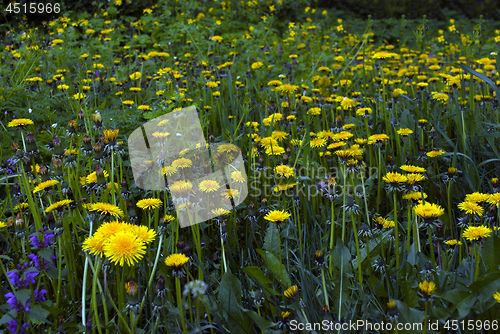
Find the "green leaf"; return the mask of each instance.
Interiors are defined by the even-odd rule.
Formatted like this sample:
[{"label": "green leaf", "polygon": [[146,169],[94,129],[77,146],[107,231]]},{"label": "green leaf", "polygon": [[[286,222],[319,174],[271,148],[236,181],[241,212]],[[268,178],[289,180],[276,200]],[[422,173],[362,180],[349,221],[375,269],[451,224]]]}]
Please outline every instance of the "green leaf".
[{"label": "green leaf", "polygon": [[484,75],[462,64],[458,64],[461,68],[477,77],[489,84],[493,89],[495,92],[497,97],[499,97],[500,95],[500,91],[494,82],[490,79]]},{"label": "green leaf", "polygon": [[261,250],[260,248],[255,251],[261,255],[267,267],[275,275],[276,275],[281,284],[289,288],[292,284],[290,278],[283,265],[273,254],[268,251]]},{"label": "green leaf", "polygon": [[17,318],[17,312],[14,310],[10,310],[9,312],[4,314],[0,320],[0,326],[7,324],[7,322],[11,321],[12,320]]},{"label": "green leaf", "polygon": [[257,325],[261,330],[264,330],[268,328],[272,327],[276,325],[275,323],[261,316],[254,311],[249,310],[242,308],[243,312],[251,318]]},{"label": "green leaf", "polygon": [[14,294],[18,302],[22,304],[23,305],[25,305],[26,301],[31,297],[31,290],[29,289],[20,289],[22,290],[15,291]]},{"label": "green leaf", "polygon": [[31,306],[30,310],[28,313],[28,315],[30,319],[40,323],[50,323],[47,319],[47,318],[51,312],[42,307],[42,305],[38,304],[36,305]]},{"label": "green leaf", "polygon": [[249,322],[248,317],[241,312],[241,297],[242,299],[241,283],[235,275],[230,272],[225,272],[222,278],[219,289],[219,299],[222,309],[227,315],[227,322],[230,333],[251,333],[252,328],[249,328],[248,324]]},{"label": "green leaf", "polygon": [[450,307],[448,309],[448,316],[451,316],[455,310],[458,310],[458,315],[453,317],[460,320],[469,314],[472,307],[477,299],[477,295],[468,291],[459,290],[458,288],[454,290],[448,291],[441,294],[436,294],[451,303]]},{"label": "green leaf", "polygon": [[278,256],[279,256],[279,244],[280,244],[278,227],[274,224],[269,224],[269,226],[265,236],[263,248],[268,251],[270,251],[273,255]]},{"label": "green leaf", "polygon": [[264,273],[259,267],[255,266],[249,266],[243,268],[243,272],[252,278],[261,285],[264,286],[273,283],[273,280],[267,277]]},{"label": "green leaf", "polygon": [[408,307],[408,305],[398,300],[395,301],[400,314],[400,316],[398,320],[400,323],[423,323],[425,316],[425,315],[424,311],[420,311],[415,308]]},{"label": "green leaf", "polygon": [[480,252],[486,265],[490,266],[490,270],[494,268],[494,269],[498,269],[500,265],[500,259],[498,255],[500,252],[500,238],[496,235],[492,235],[492,237],[486,239],[483,245],[483,250]]}]

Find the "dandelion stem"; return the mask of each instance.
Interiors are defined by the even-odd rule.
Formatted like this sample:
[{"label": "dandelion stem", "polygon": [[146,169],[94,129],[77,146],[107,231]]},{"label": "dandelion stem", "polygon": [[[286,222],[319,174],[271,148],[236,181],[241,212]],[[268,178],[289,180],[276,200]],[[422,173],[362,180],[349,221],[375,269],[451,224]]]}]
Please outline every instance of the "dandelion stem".
[{"label": "dandelion stem", "polygon": [[133,325],[134,328],[136,328],[137,324],[146,301],[147,293],[150,290],[152,282],[154,278],[160,255],[164,236],[162,235],[161,234],[157,250],[157,252],[155,260],[151,274],[149,280],[147,288],[142,299],[138,314]]},{"label": "dandelion stem", "polygon": [[479,265],[480,251],[479,244],[476,244],[475,249],[476,247],[475,256],[475,265],[476,265],[474,278],[474,282],[476,281],[479,275]]},{"label": "dandelion stem", "polygon": [[175,277],[176,290],[177,300],[178,305],[181,317],[181,322],[183,333],[187,334],[187,331],[184,317],[184,313],[182,303],[182,297],[181,292],[180,279],[177,277]]},{"label": "dandelion stem", "polygon": [[396,191],[393,191],[394,205],[394,213],[395,233],[395,240],[396,260],[396,270],[399,270],[400,261],[399,252],[399,231],[398,226],[397,207],[397,200]]},{"label": "dandelion stem", "polygon": [[359,282],[362,287],[363,283],[362,278],[361,257],[360,252],[358,235],[355,221],[353,212],[351,210],[351,217],[353,229],[353,232],[355,240],[357,256],[358,270],[358,276]]},{"label": "dandelion stem", "polygon": [[[89,262],[89,257],[90,256],[86,255],[83,277],[82,290],[82,325],[86,327],[86,286],[87,274]],[[94,221],[90,220],[89,227],[90,231],[89,232],[89,238],[91,238],[92,232],[93,222]]]}]

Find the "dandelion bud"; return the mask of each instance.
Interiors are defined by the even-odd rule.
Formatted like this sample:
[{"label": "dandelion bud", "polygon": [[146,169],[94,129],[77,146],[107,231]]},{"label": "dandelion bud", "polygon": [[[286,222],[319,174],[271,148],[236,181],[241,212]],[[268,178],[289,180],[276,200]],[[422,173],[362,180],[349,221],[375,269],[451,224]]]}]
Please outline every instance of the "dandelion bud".
[{"label": "dandelion bud", "polygon": [[99,112],[95,112],[97,113],[93,114],[93,122],[94,122],[96,127],[99,128],[102,126],[102,117]]},{"label": "dandelion bud", "polygon": [[64,150],[62,146],[61,147],[61,142],[60,138],[56,135],[54,135],[52,141],[53,151],[54,149],[54,155],[59,156],[65,155],[64,154]]},{"label": "dandelion bud", "polygon": [[57,177],[59,177],[63,175],[62,164],[62,160],[57,158],[54,158],[53,162],[55,175]]},{"label": "dandelion bud", "polygon": [[107,184],[104,173],[104,170],[98,165],[97,164],[96,171],[96,176],[97,180],[96,183],[101,185],[103,184]]},{"label": "dandelion bud", "polygon": [[24,220],[22,216],[21,212],[19,212],[16,217],[15,224],[18,226],[20,226],[24,224]]},{"label": "dandelion bud", "polygon": [[38,148],[35,141],[35,138],[32,132],[28,132],[27,136],[26,137],[26,151],[31,154],[36,153],[38,150]]},{"label": "dandelion bud", "polygon": [[93,147],[94,153],[94,159],[98,161],[102,158],[102,148],[98,141],[96,142]]},{"label": "dandelion bud", "polygon": [[61,168],[62,166],[62,161],[60,159],[56,158],[53,161],[54,167],[57,168]]},{"label": "dandelion bud", "polygon": [[125,284],[125,288],[128,295],[132,295],[133,296],[137,295],[138,291],[138,286],[136,282],[135,282],[133,278],[130,278]]},{"label": "dandelion bud", "polygon": [[491,181],[492,185],[496,187],[499,183],[499,179],[495,177],[496,178],[492,178]]},{"label": "dandelion bud", "polygon": [[19,150],[19,145],[16,143],[12,143],[11,148],[13,152],[17,152],[15,151]]},{"label": "dandelion bud", "polygon": [[44,165],[40,165],[40,168],[38,172],[38,175],[42,177],[42,181],[46,181],[44,180],[43,179],[44,176],[48,176],[48,170],[46,166]]},{"label": "dandelion bud", "polygon": [[389,301],[387,304],[387,312],[391,320],[395,320],[398,316],[398,309],[395,301],[393,300],[389,300]]},{"label": "dandelion bud", "polygon": [[84,116],[85,116],[83,110],[80,110],[78,114],[78,124],[77,122],[78,128],[83,129],[85,127],[85,123]]},{"label": "dandelion bud", "polygon": [[315,257],[315,261],[318,266],[321,267],[326,265],[324,258],[324,254],[321,250],[317,250],[314,255]]},{"label": "dandelion bud", "polygon": [[68,120],[68,133],[71,134],[75,133],[76,132],[76,128],[77,124],[74,120],[70,120],[69,122]]},{"label": "dandelion bud", "polygon": [[163,276],[161,274],[158,278],[158,280],[155,286],[155,292],[156,296],[160,297],[164,297],[165,296],[167,291],[165,288],[165,280]]}]

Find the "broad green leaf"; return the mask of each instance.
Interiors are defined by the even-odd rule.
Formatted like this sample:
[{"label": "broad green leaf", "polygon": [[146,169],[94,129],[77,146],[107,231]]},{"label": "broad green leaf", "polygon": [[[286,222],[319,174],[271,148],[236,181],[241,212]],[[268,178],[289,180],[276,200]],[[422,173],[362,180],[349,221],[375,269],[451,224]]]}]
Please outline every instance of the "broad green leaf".
[{"label": "broad green leaf", "polygon": [[280,281],[283,286],[288,287],[292,286],[290,278],[283,265],[273,254],[268,251],[261,250],[260,248],[255,251],[260,254],[263,259],[265,264],[273,274],[277,276],[278,281]]},{"label": "broad green leaf", "polygon": [[36,305],[31,306],[30,310],[28,313],[29,318],[36,321],[40,323],[50,323],[47,319],[50,313],[50,311],[49,311],[44,308],[40,304],[36,304]]},{"label": "broad green leaf", "polygon": [[490,270],[494,269],[498,269],[500,265],[500,259],[498,255],[500,252],[500,239],[497,235],[493,235],[489,238],[487,238],[483,245],[483,250],[482,248],[481,254],[486,265],[490,266]]},{"label": "broad green leaf", "polygon": [[257,325],[261,330],[264,330],[271,327],[276,325],[275,323],[261,316],[254,311],[249,310],[242,308],[243,312],[251,318]]},{"label": "broad green leaf", "polygon": [[241,311],[241,300],[242,296],[241,283],[235,275],[230,272],[225,272],[222,278],[219,289],[219,299],[222,310],[227,314],[227,321],[228,327],[231,333],[252,333],[253,328],[248,325],[248,319]]},{"label": "broad green leaf", "polygon": [[276,224],[269,224],[265,237],[264,242],[263,248],[278,257],[279,255],[279,244],[280,246],[279,233],[278,228]]},{"label": "broad green leaf", "polygon": [[243,268],[243,272],[252,278],[260,284],[264,286],[273,283],[273,280],[267,277],[264,273],[259,267],[255,266],[248,266],[250,267],[245,267]]},{"label": "broad green leaf", "polygon": [[458,315],[456,315],[456,319],[461,319],[468,315],[472,307],[477,299],[477,295],[473,293],[466,291],[457,289],[449,291],[437,295],[451,303],[450,307],[448,309],[448,316],[451,316],[455,310],[458,310]]}]

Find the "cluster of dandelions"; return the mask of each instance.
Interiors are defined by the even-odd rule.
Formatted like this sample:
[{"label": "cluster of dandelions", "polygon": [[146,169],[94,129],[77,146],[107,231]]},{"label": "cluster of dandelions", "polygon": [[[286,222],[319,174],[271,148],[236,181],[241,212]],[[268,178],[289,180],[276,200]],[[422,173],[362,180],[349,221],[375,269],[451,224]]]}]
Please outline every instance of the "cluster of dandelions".
[{"label": "cluster of dandelions", "polygon": [[133,266],[142,259],[145,253],[146,245],[154,241],[156,237],[156,232],[146,226],[136,225],[128,223],[115,221],[113,222],[105,222],[95,231],[91,237],[87,237],[82,246],[82,249],[89,252],[89,254],[107,258],[112,263],[122,266],[126,265]]}]

